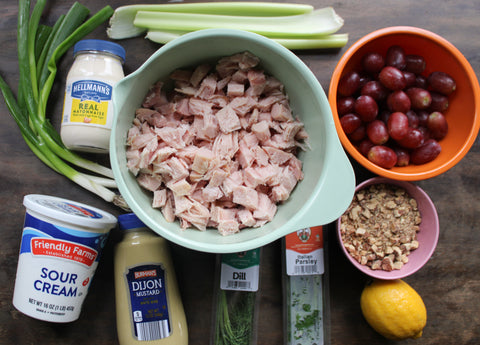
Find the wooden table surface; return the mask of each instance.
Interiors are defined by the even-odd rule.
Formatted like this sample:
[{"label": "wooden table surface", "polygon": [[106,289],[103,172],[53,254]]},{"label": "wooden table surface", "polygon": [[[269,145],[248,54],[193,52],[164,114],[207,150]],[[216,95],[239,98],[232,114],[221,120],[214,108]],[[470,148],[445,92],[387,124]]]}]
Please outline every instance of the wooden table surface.
[{"label": "wooden table surface", "polygon": [[[36,193],[62,197],[91,205],[118,215],[121,211],[55,173],[38,160],[25,144],[15,123],[8,113],[2,99],[0,106],[0,200],[3,210],[0,216],[0,344],[117,344],[115,318],[112,252],[114,244],[119,240],[118,230],[112,231],[79,320],[69,324],[56,324],[39,321],[23,315],[12,306],[12,297],[25,208],[22,203],[24,195]],[[430,261],[420,271],[406,279],[423,297],[428,313],[427,325],[421,339],[402,342],[406,344],[480,344],[480,235],[478,217],[480,213],[480,147],[478,139],[468,154],[458,165],[440,176],[418,183],[429,195],[437,207],[441,230],[438,246]],[[347,47],[364,35],[378,28],[399,25],[417,26],[435,32],[453,43],[469,61],[476,73],[480,75],[480,2],[468,0],[433,0],[335,1],[330,3],[316,0],[306,0],[317,8],[330,5],[344,18],[345,24],[341,31],[351,35]],[[330,344],[387,344],[391,343],[373,331],[362,317],[359,305],[359,297],[366,279],[343,257],[333,233],[333,228],[329,225],[328,254],[330,281]],[[190,344],[197,345],[208,344],[211,325],[213,279],[215,255],[193,251],[171,244],[188,323]],[[265,246],[261,280],[261,298],[258,345],[282,344],[282,326],[280,241]],[[3,0],[0,15],[0,72],[6,81],[16,89],[18,74],[16,46],[17,1]],[[311,68],[327,93],[331,73],[346,47],[340,50],[295,52]],[[139,37],[119,42],[127,49],[127,60],[124,68],[127,75],[139,67],[159,46]],[[60,69],[49,106],[51,122],[58,128],[62,105],[65,76],[72,62],[71,51],[60,62]],[[42,22],[52,24],[61,13],[65,13],[73,1],[49,1]],[[358,182],[373,175],[353,162]],[[105,5],[104,1],[85,0],[81,2],[95,12]],[[153,3],[154,1],[110,0],[112,8],[133,3]],[[106,39],[104,25],[88,36],[94,38]]]}]

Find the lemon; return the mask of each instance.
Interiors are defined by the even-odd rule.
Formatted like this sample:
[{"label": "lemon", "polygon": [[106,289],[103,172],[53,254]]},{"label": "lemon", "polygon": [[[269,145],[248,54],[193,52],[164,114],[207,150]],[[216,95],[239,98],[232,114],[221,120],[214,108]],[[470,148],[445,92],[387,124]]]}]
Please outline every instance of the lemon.
[{"label": "lemon", "polygon": [[409,338],[417,338],[421,337],[423,329],[426,326],[427,314],[425,305],[420,295],[409,285],[401,279],[395,280],[375,280],[370,284],[366,286],[362,292],[360,303],[362,312],[366,320],[372,328],[385,337],[389,339],[399,340]]}]

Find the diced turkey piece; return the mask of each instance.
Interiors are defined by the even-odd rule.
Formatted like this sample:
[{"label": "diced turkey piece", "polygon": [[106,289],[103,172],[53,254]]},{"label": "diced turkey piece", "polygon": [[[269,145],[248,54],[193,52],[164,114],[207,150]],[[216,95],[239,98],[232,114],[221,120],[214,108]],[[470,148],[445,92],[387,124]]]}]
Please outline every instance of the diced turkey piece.
[{"label": "diced turkey piece", "polygon": [[152,86],[141,105],[137,110],[126,140],[127,167],[136,178],[141,187],[152,193],[152,207],[159,209],[168,223],[178,220],[182,229],[193,228],[203,231],[213,226],[223,236],[235,234],[245,228],[260,227],[273,219],[277,210],[277,205],[286,201],[299,181],[303,180],[302,161],[296,157],[298,150],[308,150],[308,135],[302,123],[292,112],[281,82],[263,71],[260,60],[248,51],[220,59],[215,65],[204,64],[192,69],[178,69],[169,76],[174,85],[173,90],[166,90],[167,81],[159,81]]},{"label": "diced turkey piece", "polygon": [[240,121],[234,109],[230,106],[226,106],[218,111],[216,114],[216,117],[218,121],[220,129],[223,133],[227,134],[234,131],[241,129]]},{"label": "diced turkey piece", "polygon": [[153,196],[152,207],[155,208],[159,208],[165,206],[167,199],[167,190],[165,189],[158,189],[153,192]]},{"label": "diced turkey piece", "polygon": [[233,81],[230,81],[227,85],[227,96],[232,97],[239,97],[244,95],[244,84]]},{"label": "diced turkey piece", "polygon": [[204,174],[208,171],[210,164],[213,160],[215,156],[211,150],[205,147],[202,147],[197,150],[196,150],[192,166],[191,167],[192,170],[200,174]]}]

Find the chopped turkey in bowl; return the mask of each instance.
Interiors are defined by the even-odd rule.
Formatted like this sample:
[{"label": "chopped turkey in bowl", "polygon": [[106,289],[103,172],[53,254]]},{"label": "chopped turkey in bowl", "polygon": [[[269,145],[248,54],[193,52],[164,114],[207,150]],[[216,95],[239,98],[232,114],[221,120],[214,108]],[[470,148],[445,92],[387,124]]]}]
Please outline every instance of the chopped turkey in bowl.
[{"label": "chopped turkey in bowl", "polygon": [[208,227],[217,228],[221,235],[233,234],[246,227],[259,227],[272,220],[277,210],[277,204],[286,201],[299,181],[303,179],[302,163],[296,156],[298,148],[308,149],[308,135],[302,122],[293,115],[282,83],[259,68],[260,59],[249,52],[241,52],[221,59],[213,66],[206,64],[190,69],[175,70],[169,77],[173,82],[173,90],[166,90],[163,80],[154,84],[137,110],[127,138],[127,166],[142,187],[153,193],[152,207],[160,209],[167,221],[172,222],[178,219],[182,228],[194,227],[204,231]]}]

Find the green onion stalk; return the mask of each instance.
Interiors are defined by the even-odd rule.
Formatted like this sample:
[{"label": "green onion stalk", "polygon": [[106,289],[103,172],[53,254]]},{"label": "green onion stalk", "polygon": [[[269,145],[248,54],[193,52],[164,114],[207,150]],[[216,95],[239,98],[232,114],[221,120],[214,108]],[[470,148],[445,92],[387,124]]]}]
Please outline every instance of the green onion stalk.
[{"label": "green onion stalk", "polygon": [[59,60],[73,45],[111,17],[114,11],[110,6],[106,6],[92,16],[87,19],[90,12],[86,7],[76,2],[72,5],[67,14],[60,16],[55,24],[51,27],[40,25],[40,20],[46,4],[46,0],[37,0],[30,15],[31,4],[30,0],[19,0],[17,32],[17,40],[19,71],[20,76],[17,97],[0,75],[0,89],[8,109],[18,126],[22,136],[28,146],[39,159],[54,171],[65,176],[82,187],[96,194],[105,200],[113,203],[123,208],[128,208],[121,196],[112,191],[116,186],[111,169],[102,165],[84,158],[73,152],[64,146],[58,133],[54,128],[47,117],[47,105],[57,72],[57,64]]}]

